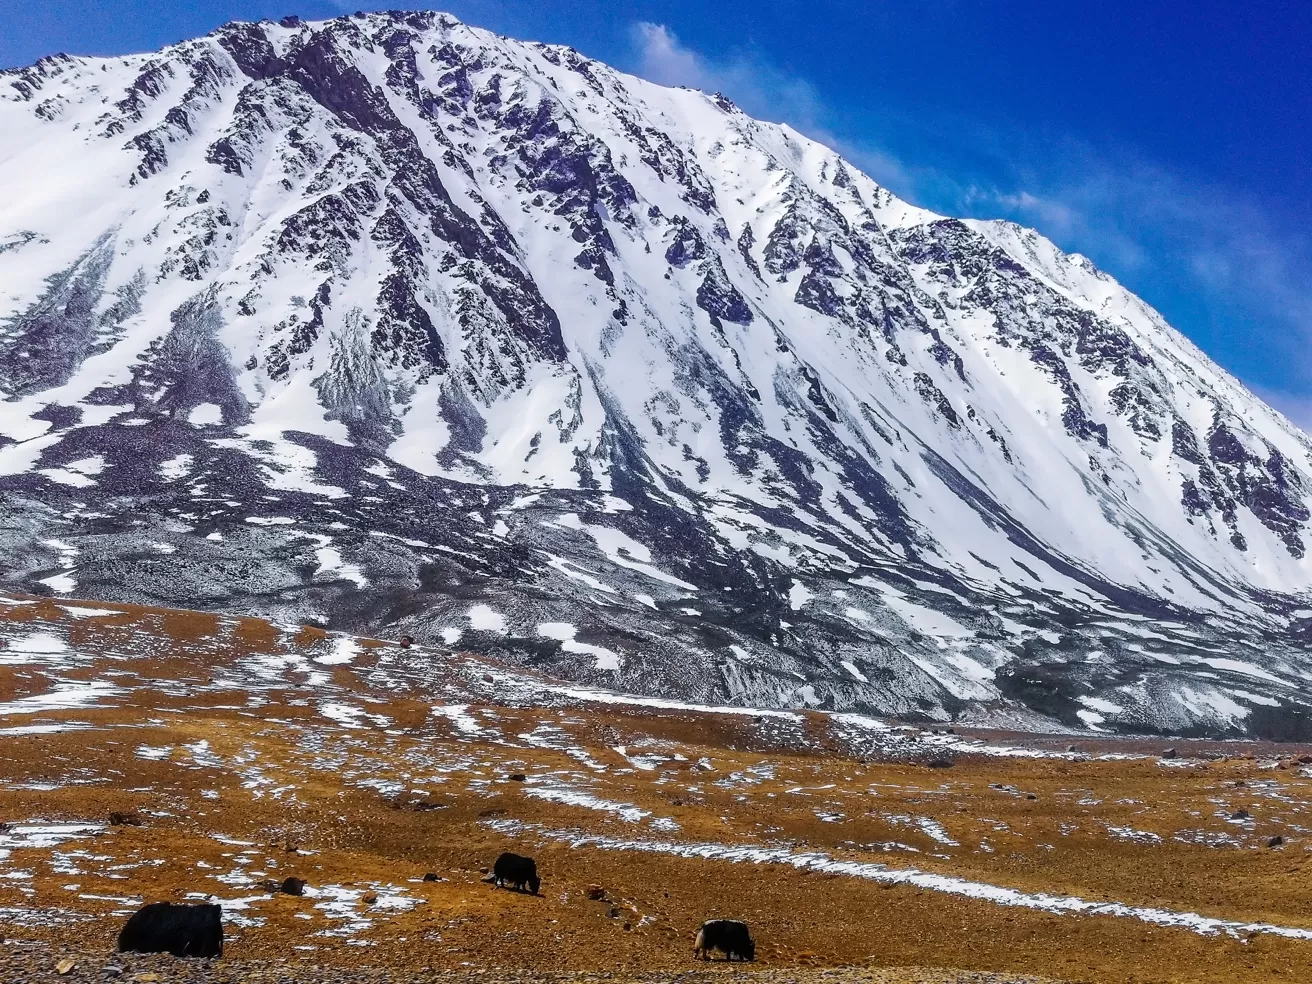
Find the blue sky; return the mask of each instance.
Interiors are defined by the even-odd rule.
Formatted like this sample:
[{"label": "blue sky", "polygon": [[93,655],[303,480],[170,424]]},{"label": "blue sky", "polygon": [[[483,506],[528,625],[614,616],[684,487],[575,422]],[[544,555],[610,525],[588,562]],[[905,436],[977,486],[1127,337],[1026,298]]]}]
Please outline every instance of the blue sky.
[{"label": "blue sky", "polygon": [[[1302,0],[1241,4],[1219,0],[1066,3],[1049,0],[868,0],[842,3],[825,0],[622,2],[618,0],[451,0],[442,7],[466,21],[522,38],[559,42],[656,81],[722,90],[755,116],[785,121],[841,150],[896,194],[948,214],[1011,218],[1037,228],[1067,249],[1084,253],[1142,296],[1225,367],[1305,427],[1312,427],[1312,165],[1312,3]],[[54,50],[101,55],[146,50],[207,31],[227,20],[282,16],[325,17],[356,9],[357,3],[232,0],[47,1],[39,4],[6,3],[0,65],[22,65]]]}]

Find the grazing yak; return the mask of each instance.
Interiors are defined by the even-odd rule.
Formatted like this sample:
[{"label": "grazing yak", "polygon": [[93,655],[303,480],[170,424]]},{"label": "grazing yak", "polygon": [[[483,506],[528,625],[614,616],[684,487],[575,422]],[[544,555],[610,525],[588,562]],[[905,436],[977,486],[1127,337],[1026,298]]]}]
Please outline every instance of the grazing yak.
[{"label": "grazing yak", "polygon": [[709,952],[714,949],[723,952],[726,960],[737,960],[753,961],[755,954],[755,945],[746,924],[740,921],[723,919],[705,921],[696,935],[694,954],[704,960],[709,959]]},{"label": "grazing yak", "polygon": [[533,859],[505,851],[497,860],[493,869],[493,882],[498,888],[507,885],[521,891],[527,890],[536,896],[540,887],[540,880],[537,873],[536,864]]},{"label": "grazing yak", "polygon": [[118,947],[119,952],[169,953],[177,957],[191,957],[208,958],[221,956],[223,948],[223,931],[221,923],[221,906],[217,904],[203,904],[191,905],[166,902],[157,902],[145,906],[131,916],[119,934]]}]

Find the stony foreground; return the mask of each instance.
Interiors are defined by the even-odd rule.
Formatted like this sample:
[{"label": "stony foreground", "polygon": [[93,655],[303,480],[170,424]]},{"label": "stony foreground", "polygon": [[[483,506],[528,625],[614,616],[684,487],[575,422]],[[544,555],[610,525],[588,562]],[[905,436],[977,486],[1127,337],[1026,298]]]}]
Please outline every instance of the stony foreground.
[{"label": "stony foreground", "polygon": [[66,950],[36,944],[11,948],[0,956],[0,979],[16,984],[57,978],[69,981],[135,981],[141,984],[269,984],[276,982],[313,982],[317,984],[483,984],[490,979],[507,984],[713,984],[730,979],[745,984],[967,984],[1061,984],[1045,978],[934,968],[797,968],[762,970],[727,966],[678,972],[625,974],[608,972],[543,973],[530,971],[401,969],[382,967],[343,968],[281,961],[181,961],[165,957],[112,955]]},{"label": "stony foreground", "polygon": [[[1312,919],[1308,911],[1312,786],[1300,747],[1118,741],[936,733],[845,715],[766,713],[672,704],[572,688],[470,657],[212,615],[15,598],[0,605],[0,980],[450,981],[481,977],[691,981],[743,974],[755,981],[996,981],[1038,978],[1096,982],[1302,980],[1312,971]],[[146,901],[217,900],[225,906],[226,959],[212,964],[112,956],[115,934],[128,914]],[[756,965],[702,967],[690,955],[695,928],[709,916],[748,920],[759,945]],[[484,872],[503,849],[536,856],[544,883],[539,897],[491,888]],[[270,890],[289,875],[307,880],[302,897]]]}]

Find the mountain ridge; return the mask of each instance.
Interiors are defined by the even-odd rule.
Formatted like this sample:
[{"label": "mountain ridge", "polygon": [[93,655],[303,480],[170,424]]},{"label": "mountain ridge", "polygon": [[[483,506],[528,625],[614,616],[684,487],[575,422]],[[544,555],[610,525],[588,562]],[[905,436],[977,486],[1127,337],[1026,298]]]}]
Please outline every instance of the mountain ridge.
[{"label": "mountain ridge", "polygon": [[0,112],[13,141],[0,173],[16,193],[0,210],[0,558],[11,587],[247,611],[355,630],[388,628],[507,654],[561,675],[644,692],[775,706],[852,708],[913,717],[1094,728],[1305,734],[1312,443],[1112,278],[1015,223],[945,218],[903,202],[836,154],[785,126],[751,120],[722,95],[661,88],[563,47],[513,41],[429,12],[388,12],[316,22],[236,23],[156,53],[98,60],[58,55],[0,75]]}]

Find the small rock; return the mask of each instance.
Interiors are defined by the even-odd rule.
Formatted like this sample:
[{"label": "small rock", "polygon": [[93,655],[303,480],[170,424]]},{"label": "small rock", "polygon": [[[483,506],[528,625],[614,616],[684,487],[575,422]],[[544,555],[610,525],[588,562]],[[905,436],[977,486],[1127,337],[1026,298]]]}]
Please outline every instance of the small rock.
[{"label": "small rock", "polygon": [[279,890],[284,894],[295,896],[303,896],[306,884],[305,880],[295,877],[288,877],[282,883]]},{"label": "small rock", "polygon": [[1267,848],[1274,848],[1280,846],[1285,842],[1281,835],[1274,835],[1267,840]]},{"label": "small rock", "polygon": [[1073,754],[1078,753],[1078,748],[1074,745],[1068,745],[1065,752]]},{"label": "small rock", "polygon": [[1037,800],[1037,795],[1032,793],[1027,793],[1025,798],[1028,800]]},{"label": "small rock", "polygon": [[633,927],[630,922],[625,922],[623,925],[623,930],[627,931],[631,931]]},{"label": "small rock", "polygon": [[1251,818],[1250,814],[1247,810],[1240,808],[1242,809],[1237,810],[1231,815],[1231,819],[1238,821],[1247,820]]},{"label": "small rock", "polygon": [[422,880],[425,882],[437,882],[441,880],[437,874],[433,872],[424,873]]},{"label": "small rock", "polygon": [[115,978],[121,976],[124,972],[123,967],[113,964],[109,964],[104,967],[102,972],[104,976]]},{"label": "small rock", "polygon": [[1302,764],[1312,764],[1312,755],[1306,754],[1298,756],[1297,761]]},{"label": "small rock", "polygon": [[605,899],[605,890],[601,885],[595,884],[590,884],[586,891],[587,898],[594,901]]},{"label": "small rock", "polygon": [[527,776],[522,773],[513,773],[508,776],[510,781],[519,782],[526,782]]},{"label": "small rock", "polygon": [[75,969],[77,965],[76,960],[69,958],[65,958],[57,963],[55,967],[56,973],[61,976],[65,976]]},{"label": "small rock", "polygon": [[494,683],[495,681],[494,677],[490,674],[485,673],[482,677],[482,681],[488,683]]},{"label": "small rock", "polygon": [[1164,759],[1174,759],[1178,757],[1178,753],[1176,747],[1169,747],[1163,750],[1160,757]]},{"label": "small rock", "polygon": [[378,896],[376,892],[373,891],[369,891],[362,896],[362,902],[367,905],[375,904],[378,900]]},{"label": "small rock", "polygon": [[617,906],[611,906],[609,909],[607,914],[609,918],[618,918],[621,914],[621,909]]},{"label": "small rock", "polygon": [[142,820],[137,814],[123,811],[114,811],[109,814],[108,819],[109,826],[142,826]]},{"label": "small rock", "polygon": [[446,804],[427,800],[414,800],[407,803],[401,804],[399,808],[408,809],[415,812],[429,812],[447,808]]}]

